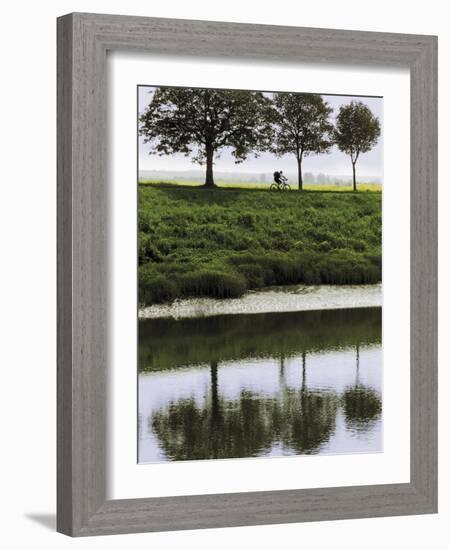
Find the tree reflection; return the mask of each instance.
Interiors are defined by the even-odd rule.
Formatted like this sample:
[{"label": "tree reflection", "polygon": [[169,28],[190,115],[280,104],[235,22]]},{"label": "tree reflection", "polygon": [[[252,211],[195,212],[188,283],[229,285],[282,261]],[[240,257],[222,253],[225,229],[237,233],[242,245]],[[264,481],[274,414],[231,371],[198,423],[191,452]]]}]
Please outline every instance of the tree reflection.
[{"label": "tree reflection", "polygon": [[334,430],[338,399],[335,393],[329,391],[325,392],[311,391],[307,388],[306,379],[306,353],[304,350],[301,355],[302,362],[301,377],[301,383],[299,391],[285,386],[281,403],[282,413],[280,417],[279,438],[283,445],[294,449],[300,454],[311,454],[317,451],[322,444],[327,441]]},{"label": "tree reflection", "polygon": [[306,356],[305,351],[302,356],[302,382],[298,390],[287,386],[284,377],[284,360],[281,355],[280,368],[281,390],[274,398],[248,390],[242,390],[238,398],[234,400],[225,399],[219,394],[218,379],[218,365],[216,361],[210,362],[211,382],[210,391],[202,404],[198,404],[193,398],[181,399],[152,414],[151,425],[168,459],[175,460],[183,460],[248,457],[259,456],[269,453],[275,444],[303,454],[316,453],[322,444],[327,441],[334,429],[338,398],[334,392],[320,392],[308,390],[306,384]]},{"label": "tree reflection", "polygon": [[355,384],[347,389],[342,396],[342,403],[346,421],[348,427],[356,431],[366,431],[376,422],[380,415],[382,410],[382,403],[380,395],[375,390],[360,383],[360,356],[359,343],[356,346],[356,369]]},{"label": "tree reflection", "polygon": [[258,456],[269,451],[272,443],[272,411],[269,402],[257,398],[250,392],[242,392],[238,400],[224,402],[220,400],[218,405],[223,411],[214,418],[211,400],[206,401],[203,407],[197,405],[193,399],[181,399],[164,410],[160,410],[153,414],[152,421],[152,426],[167,457],[172,460],[184,460],[249,457]]},{"label": "tree reflection", "polygon": [[266,452],[271,448],[272,436],[272,415],[273,403],[269,400],[260,398],[252,392],[242,391],[238,400],[225,400],[219,395],[218,382],[218,362],[210,362],[211,384],[210,392],[201,406],[193,398],[181,399],[154,413],[152,417],[152,428],[158,437],[166,456],[172,460],[183,460],[252,457]]}]

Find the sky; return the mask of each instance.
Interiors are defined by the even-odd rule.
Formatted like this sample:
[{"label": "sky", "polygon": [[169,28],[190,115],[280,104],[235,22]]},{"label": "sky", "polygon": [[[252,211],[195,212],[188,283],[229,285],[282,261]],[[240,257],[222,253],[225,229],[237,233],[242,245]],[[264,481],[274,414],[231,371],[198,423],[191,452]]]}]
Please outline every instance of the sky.
[{"label": "sky", "polygon": [[[383,179],[383,99],[378,97],[331,95],[321,94],[323,98],[334,110],[330,118],[333,123],[341,105],[349,104],[351,100],[361,101],[367,105],[378,119],[381,125],[381,135],[376,146],[369,152],[360,155],[357,164],[357,172],[361,176]],[[270,153],[262,153],[257,159],[252,155],[244,162],[235,165],[230,149],[223,149],[220,158],[215,160],[214,170],[222,172],[243,172],[259,174],[281,170],[288,176],[296,177],[297,171],[297,164],[294,155],[286,155],[279,158]],[[332,176],[352,176],[352,170],[351,163],[348,155],[342,153],[334,146],[329,154],[312,155],[305,157],[302,164],[303,173],[324,174]],[[167,156],[149,155],[150,145],[143,143],[143,137],[139,136],[139,170],[153,170],[184,171],[201,169],[200,165],[191,162],[190,158],[180,154],[175,154]],[[138,107],[139,113],[143,112],[151,101],[155,88],[148,86],[138,86]]]}]

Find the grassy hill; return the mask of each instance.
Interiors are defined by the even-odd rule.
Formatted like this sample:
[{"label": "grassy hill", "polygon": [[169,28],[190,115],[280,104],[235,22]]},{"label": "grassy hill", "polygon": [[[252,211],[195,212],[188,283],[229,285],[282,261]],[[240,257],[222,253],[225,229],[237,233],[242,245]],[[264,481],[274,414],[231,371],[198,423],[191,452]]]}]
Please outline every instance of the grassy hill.
[{"label": "grassy hill", "polygon": [[178,297],[205,296],[228,298],[241,296],[247,289],[286,284],[354,284],[375,283],[381,281],[381,204],[382,196],[380,192],[340,192],[325,191],[277,193],[251,188],[224,188],[208,189],[168,184],[139,184],[139,300],[141,305],[171,301]]}]

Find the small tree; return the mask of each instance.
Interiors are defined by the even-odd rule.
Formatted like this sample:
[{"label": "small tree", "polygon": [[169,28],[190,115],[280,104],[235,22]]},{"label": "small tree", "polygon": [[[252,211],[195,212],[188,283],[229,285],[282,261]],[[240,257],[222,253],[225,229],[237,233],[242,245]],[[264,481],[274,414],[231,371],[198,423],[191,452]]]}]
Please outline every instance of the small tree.
[{"label": "small tree", "polygon": [[340,108],[337,118],[334,133],[335,142],[340,150],[349,155],[352,163],[353,191],[357,191],[356,172],[356,164],[360,154],[365,153],[371,150],[377,142],[381,132],[379,120],[373,114],[363,102],[351,101],[350,105],[345,105]]},{"label": "small tree", "polygon": [[192,161],[206,166],[205,187],[214,187],[213,169],[214,159],[218,158],[220,150],[226,147],[230,147],[236,163],[243,162],[251,152],[257,156],[258,151],[266,149],[270,143],[271,127],[264,112],[269,106],[270,100],[259,92],[182,88],[157,88],[152,101],[140,117],[140,133],[144,138],[144,142],[153,144],[150,154],[168,155],[178,153],[193,157]]},{"label": "small tree", "polygon": [[279,156],[286,154],[294,154],[297,160],[298,172],[298,186],[299,190],[303,189],[302,162],[304,156],[328,152],[332,145],[331,137],[332,127],[328,117],[332,112],[332,108],[318,94],[276,93],[273,98],[273,119],[275,126],[274,144],[272,148],[273,153]]}]

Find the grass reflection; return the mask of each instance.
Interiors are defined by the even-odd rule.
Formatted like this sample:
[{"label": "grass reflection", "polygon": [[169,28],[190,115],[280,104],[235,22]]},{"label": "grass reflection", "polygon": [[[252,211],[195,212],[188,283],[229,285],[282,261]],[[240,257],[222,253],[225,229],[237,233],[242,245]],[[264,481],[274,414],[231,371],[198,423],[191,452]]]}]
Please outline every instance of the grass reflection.
[{"label": "grass reflection", "polygon": [[243,315],[225,315],[203,318],[175,319],[151,319],[139,321],[139,368],[141,372],[152,372],[217,361],[239,360],[245,358],[270,357],[291,357],[303,351],[318,351],[348,347],[368,343],[381,343],[381,308],[358,308],[349,309]]}]

